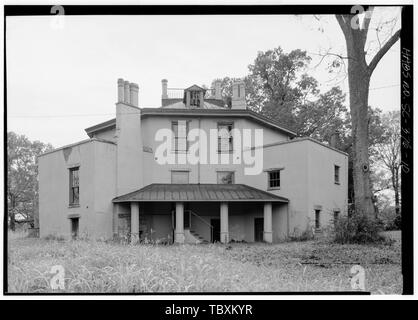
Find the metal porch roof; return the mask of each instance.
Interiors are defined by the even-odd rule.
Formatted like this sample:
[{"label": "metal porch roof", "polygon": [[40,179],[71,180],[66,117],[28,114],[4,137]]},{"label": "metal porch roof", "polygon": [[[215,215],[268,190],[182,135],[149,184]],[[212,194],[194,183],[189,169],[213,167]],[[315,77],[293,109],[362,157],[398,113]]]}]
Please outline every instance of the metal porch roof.
[{"label": "metal porch roof", "polygon": [[242,184],[151,184],[139,190],[117,197],[112,200],[114,203],[127,202],[158,202],[191,201],[232,202],[290,202],[287,198],[281,197],[265,191],[261,190]]}]

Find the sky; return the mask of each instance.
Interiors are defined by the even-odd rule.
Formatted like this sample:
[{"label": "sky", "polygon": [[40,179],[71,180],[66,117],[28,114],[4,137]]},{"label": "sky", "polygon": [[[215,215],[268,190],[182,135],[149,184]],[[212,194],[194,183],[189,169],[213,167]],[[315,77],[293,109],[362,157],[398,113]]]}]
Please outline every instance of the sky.
[{"label": "sky", "polygon": [[[39,140],[58,147],[89,138],[83,129],[114,117],[117,94],[117,79],[121,78],[139,84],[139,107],[159,107],[161,99],[161,79],[167,78],[169,88],[185,88],[193,84],[210,86],[213,79],[224,77],[243,77],[248,74],[248,65],[254,61],[258,51],[265,51],[280,46],[287,52],[296,49],[306,50],[313,59],[308,70],[321,83],[321,90],[325,91],[336,85],[348,94],[348,80],[328,73],[325,62],[317,66],[323,52],[328,51],[345,55],[345,42],[342,32],[333,16],[321,16],[319,21],[311,16],[270,15],[258,16],[221,15],[217,16],[63,16],[62,25],[51,17],[6,17],[7,94],[8,130],[27,135],[32,140]],[[400,45],[398,41],[379,63],[371,79],[369,104],[385,111],[400,109]],[[397,15],[396,10],[376,8],[372,24]],[[369,32],[368,43],[372,53],[378,42],[373,32]]]}]

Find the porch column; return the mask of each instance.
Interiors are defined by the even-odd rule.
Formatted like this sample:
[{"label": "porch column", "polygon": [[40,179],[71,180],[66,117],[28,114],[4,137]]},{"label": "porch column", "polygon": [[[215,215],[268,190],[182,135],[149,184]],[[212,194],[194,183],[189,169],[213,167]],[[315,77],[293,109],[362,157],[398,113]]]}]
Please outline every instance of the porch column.
[{"label": "porch column", "polygon": [[112,227],[113,233],[113,238],[116,239],[118,238],[118,234],[119,230],[118,231],[119,225],[119,206],[121,206],[117,203],[114,203],[113,206],[113,229]]},{"label": "porch column", "polygon": [[264,204],[264,231],[263,235],[264,241],[268,243],[272,243],[272,204],[271,202],[267,202],[265,203]]},{"label": "porch column", "polygon": [[183,202],[176,202],[176,219],[175,238],[175,242],[178,243],[184,243],[185,238],[184,233],[184,206]]},{"label": "porch column", "polygon": [[139,240],[139,203],[137,202],[131,202],[131,244],[134,244],[138,242]]},{"label": "porch column", "polygon": [[221,230],[220,237],[220,241],[223,243],[228,243],[229,241],[229,235],[228,216],[228,203],[224,202],[223,202],[221,203],[220,204],[220,226]]}]

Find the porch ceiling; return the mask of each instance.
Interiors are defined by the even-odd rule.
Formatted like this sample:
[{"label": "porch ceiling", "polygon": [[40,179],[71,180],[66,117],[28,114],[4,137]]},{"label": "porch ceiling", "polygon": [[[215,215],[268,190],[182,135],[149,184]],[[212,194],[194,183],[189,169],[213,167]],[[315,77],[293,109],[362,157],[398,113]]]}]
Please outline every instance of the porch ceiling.
[{"label": "porch ceiling", "polygon": [[287,198],[281,197],[265,191],[261,190],[242,184],[151,184],[139,190],[117,197],[112,200],[114,203],[127,202],[152,202],[156,201],[161,202],[190,201],[235,202],[290,202]]}]

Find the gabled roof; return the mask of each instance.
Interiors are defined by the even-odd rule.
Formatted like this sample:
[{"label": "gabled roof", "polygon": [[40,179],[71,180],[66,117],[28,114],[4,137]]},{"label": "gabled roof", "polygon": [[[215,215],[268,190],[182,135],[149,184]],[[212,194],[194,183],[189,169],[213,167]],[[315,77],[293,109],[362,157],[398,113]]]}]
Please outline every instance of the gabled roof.
[{"label": "gabled roof", "polygon": [[193,85],[189,87],[183,90],[186,91],[193,91],[191,90],[200,91],[204,91],[208,90],[197,85]]},{"label": "gabled roof", "polygon": [[152,201],[165,202],[182,201],[195,202],[204,201],[219,202],[223,201],[228,202],[289,202],[287,198],[281,197],[265,191],[254,188],[244,184],[151,184],[139,190],[114,198],[112,201],[116,203],[123,202],[154,202]]},{"label": "gabled roof", "polygon": [[[158,108],[141,108],[141,117],[154,116],[169,116],[167,115],[182,116],[217,117],[241,117],[248,118],[261,124],[283,132],[292,137],[296,136],[295,132],[289,128],[278,122],[269,118],[247,109],[227,109],[223,108],[215,109],[204,109],[204,110],[197,108],[193,109]],[[107,121],[85,129],[86,132],[91,138],[95,132],[115,127],[116,123],[116,119],[112,119]]]}]

